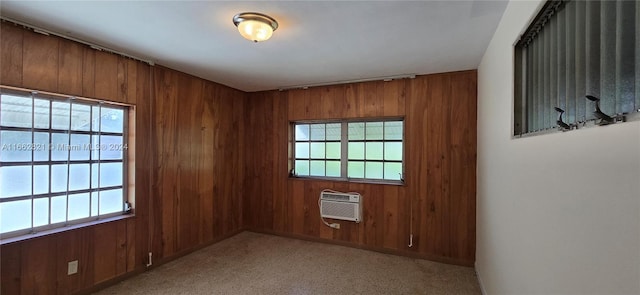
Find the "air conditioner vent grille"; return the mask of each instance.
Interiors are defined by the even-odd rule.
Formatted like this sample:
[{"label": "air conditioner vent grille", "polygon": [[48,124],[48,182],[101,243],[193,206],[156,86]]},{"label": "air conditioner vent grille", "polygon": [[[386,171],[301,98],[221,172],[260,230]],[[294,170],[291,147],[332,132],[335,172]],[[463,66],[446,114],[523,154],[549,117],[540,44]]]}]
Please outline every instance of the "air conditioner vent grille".
[{"label": "air conditioner vent grille", "polygon": [[362,209],[361,196],[357,193],[349,193],[329,192],[323,191],[320,196],[320,200],[319,201],[321,217],[323,218],[327,218],[359,222],[361,221]]}]

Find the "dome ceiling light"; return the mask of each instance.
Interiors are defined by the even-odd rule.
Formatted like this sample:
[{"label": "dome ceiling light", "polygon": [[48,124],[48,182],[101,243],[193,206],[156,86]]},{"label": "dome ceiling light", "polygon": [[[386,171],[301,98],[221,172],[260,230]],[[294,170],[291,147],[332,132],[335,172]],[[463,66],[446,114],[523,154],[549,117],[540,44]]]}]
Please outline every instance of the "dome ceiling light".
[{"label": "dome ceiling light", "polygon": [[278,27],[277,21],[273,18],[264,14],[252,12],[237,13],[233,18],[233,22],[237,27],[241,35],[246,39],[256,42],[264,41],[269,39]]}]

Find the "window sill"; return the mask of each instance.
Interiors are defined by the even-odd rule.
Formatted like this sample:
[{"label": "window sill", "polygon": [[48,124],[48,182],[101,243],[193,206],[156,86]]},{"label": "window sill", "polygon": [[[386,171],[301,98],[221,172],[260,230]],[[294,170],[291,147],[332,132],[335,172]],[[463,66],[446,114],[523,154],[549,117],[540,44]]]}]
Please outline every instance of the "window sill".
[{"label": "window sill", "polygon": [[31,239],[50,235],[64,232],[68,231],[110,222],[132,218],[135,218],[135,214],[127,214],[125,215],[120,215],[97,220],[78,224],[75,224],[63,227],[51,229],[46,230],[30,234],[20,235],[22,236],[11,237],[0,240],[0,245],[4,245],[19,242],[25,241]]},{"label": "window sill", "polygon": [[314,181],[329,181],[344,182],[362,184],[380,185],[384,185],[405,186],[407,183],[401,181],[385,180],[380,180],[358,179],[346,179],[342,178],[324,177],[303,177],[289,176],[288,179],[291,180]]}]

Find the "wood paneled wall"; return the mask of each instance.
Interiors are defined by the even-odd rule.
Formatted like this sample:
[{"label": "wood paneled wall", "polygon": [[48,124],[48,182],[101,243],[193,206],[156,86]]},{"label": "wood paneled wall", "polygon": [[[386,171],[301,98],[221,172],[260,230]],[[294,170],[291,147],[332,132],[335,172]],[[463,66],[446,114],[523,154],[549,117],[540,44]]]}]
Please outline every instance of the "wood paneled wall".
[{"label": "wood paneled wall", "polygon": [[[52,36],[45,36],[5,22],[0,25],[0,84],[12,86],[133,104],[136,112],[135,197],[135,217],[66,231],[0,246],[1,294],[68,294],[87,291],[96,285],[145,268],[150,250],[154,253],[154,263],[166,261],[241,230],[242,170],[232,167],[243,167],[243,138],[235,135],[244,131],[243,116],[245,93],[159,66],[155,67],[113,54],[94,50],[84,45]],[[71,276],[66,275],[68,261],[79,260],[79,273]]]},{"label": "wood paneled wall", "polygon": [[[434,260],[472,266],[475,257],[476,85],[476,71],[466,71],[422,76],[412,79],[318,87],[305,90],[275,91],[250,93],[246,109],[247,123],[245,137],[245,191],[243,213],[245,226],[251,229],[305,238],[322,239],[377,250],[414,255]],[[400,116],[405,118],[405,185],[370,184],[288,178],[288,122],[298,120],[381,117]],[[364,218],[360,224],[340,221],[341,229],[335,230],[321,224],[317,202],[320,191],[327,188],[340,191],[356,191],[363,195]],[[413,246],[408,248],[410,232],[414,235]]]},{"label": "wood paneled wall", "polygon": [[157,197],[152,201],[153,251],[161,257],[170,257],[175,254],[190,250],[196,245],[207,244],[236,232],[242,228],[241,205],[243,190],[243,137],[238,135],[244,133],[244,93],[236,90],[165,68],[154,67],[154,86],[156,98],[153,113],[152,143],[156,148],[153,170],[155,174],[151,195]]}]

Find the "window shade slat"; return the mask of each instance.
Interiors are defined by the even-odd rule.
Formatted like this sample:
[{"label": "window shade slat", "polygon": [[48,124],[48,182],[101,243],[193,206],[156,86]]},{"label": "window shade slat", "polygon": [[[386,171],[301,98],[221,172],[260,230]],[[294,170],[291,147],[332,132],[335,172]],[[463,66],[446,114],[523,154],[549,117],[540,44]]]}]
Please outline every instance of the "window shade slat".
[{"label": "window shade slat", "polygon": [[550,30],[551,34],[550,41],[550,60],[549,58],[550,66],[550,71],[549,80],[550,78],[549,101],[546,111],[550,121],[546,124],[547,128],[554,125],[556,114],[554,107],[559,105],[558,100],[557,82],[558,78],[558,73],[557,54],[555,54],[558,50],[558,26],[557,24],[558,22],[556,18],[552,18],[550,24]]},{"label": "window shade slat", "polygon": [[575,33],[576,39],[576,50],[575,63],[576,81],[575,88],[576,86],[575,99],[576,104],[575,111],[575,117],[568,122],[572,123],[585,120],[587,112],[587,102],[585,98],[586,92],[586,72],[585,68],[586,60],[585,61],[587,43],[586,42],[586,3],[583,1],[574,1],[576,8],[576,29]]},{"label": "window shade slat", "polygon": [[[527,130],[531,130],[533,127],[533,117],[531,114],[531,107],[533,104],[534,91],[534,87],[526,87],[527,94],[526,99],[526,105],[527,107],[524,113],[527,114],[526,122],[526,126],[523,126],[523,132],[527,132]],[[527,63],[526,70],[527,72],[526,77],[527,85],[533,85],[535,75],[534,72],[534,59],[533,46],[528,46],[526,49],[526,55]]]},{"label": "window shade slat", "polygon": [[566,57],[566,77],[564,77],[566,85],[566,90],[565,94],[567,99],[567,122],[574,122],[576,117],[576,101],[575,84],[576,80],[575,75],[575,64],[576,40],[575,36],[576,18],[575,16],[576,10],[575,2],[568,2],[564,9],[566,12],[566,17],[565,21],[566,25],[565,29]]},{"label": "window shade slat", "polygon": [[612,21],[616,19],[616,1],[601,1],[601,19],[610,21],[603,21],[600,26],[601,30],[601,49],[600,68],[601,72],[600,79],[600,94],[598,97],[601,99],[600,104],[601,110],[606,114],[610,115],[615,114],[616,106],[616,56],[616,21]]},{"label": "window shade slat", "polygon": [[[566,87],[566,79],[562,78],[566,76],[566,44],[565,39],[566,33],[565,10],[563,9],[559,11],[557,17],[559,21],[557,23],[558,30],[557,41],[558,45],[557,64],[558,73],[557,94],[559,99],[558,103],[558,107],[568,112],[567,104]],[[569,112],[564,114],[564,119],[570,122],[569,117]]]},{"label": "window shade slat", "polygon": [[635,100],[634,86],[635,82],[634,76],[635,74],[635,36],[634,32],[635,18],[635,7],[637,3],[633,1],[617,1],[616,24],[616,88],[616,113],[624,113],[634,108]]},{"label": "window shade slat", "polygon": [[548,22],[549,29],[545,30],[544,39],[544,58],[543,63],[544,67],[543,74],[544,75],[543,80],[544,86],[542,98],[542,108],[541,112],[543,123],[542,129],[546,129],[550,126],[549,113],[550,108],[551,88],[551,78],[550,80],[551,72],[551,56],[550,52],[551,48],[551,42],[553,35],[552,25]]},{"label": "window shade slat", "polygon": [[535,124],[535,130],[541,130],[543,126],[542,106],[543,102],[544,84],[544,58],[545,60],[544,51],[544,32],[541,32],[538,38],[539,42],[537,42],[537,60],[536,62],[538,71],[537,86],[537,95],[534,102],[536,106],[535,109],[535,118],[534,116]]},{"label": "window shade slat", "polygon": [[[600,96],[600,13],[600,3],[595,1],[587,1],[586,6],[586,46],[586,72],[586,94],[598,97]],[[587,104],[586,119],[592,119],[593,103],[589,102]]]}]

